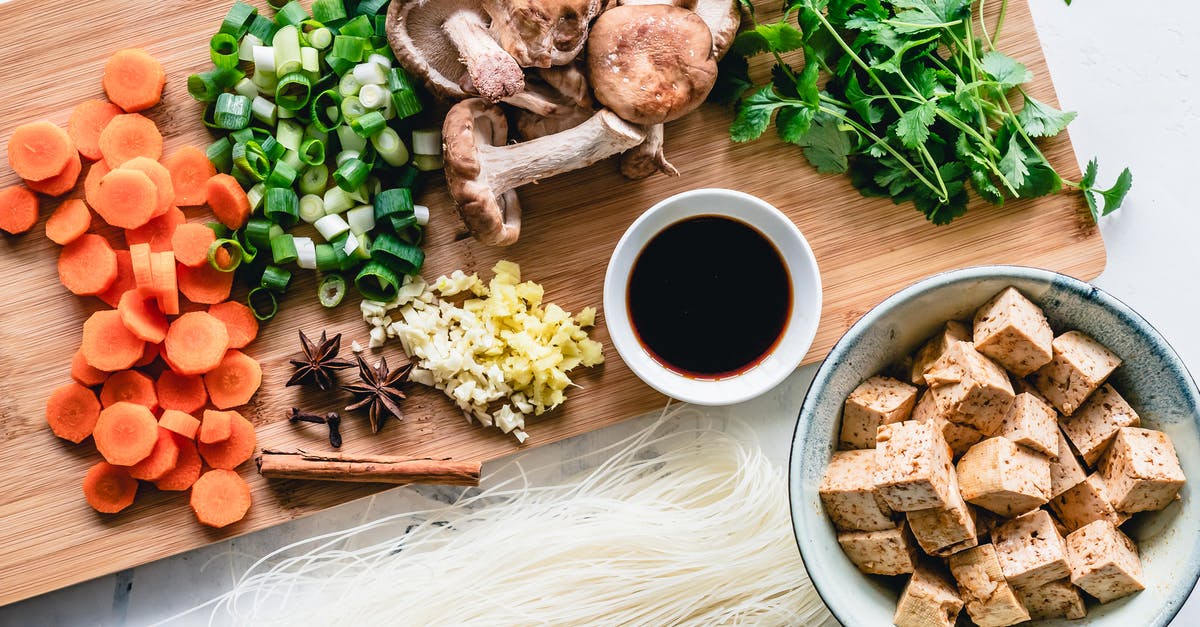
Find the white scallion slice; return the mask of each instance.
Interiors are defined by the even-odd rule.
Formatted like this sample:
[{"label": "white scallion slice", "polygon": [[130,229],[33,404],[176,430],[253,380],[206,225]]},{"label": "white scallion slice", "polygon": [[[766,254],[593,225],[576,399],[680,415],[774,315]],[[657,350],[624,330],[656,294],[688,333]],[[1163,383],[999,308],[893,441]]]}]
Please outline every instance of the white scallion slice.
[{"label": "white scallion slice", "polygon": [[[344,233],[350,230],[349,224],[339,215],[335,214],[331,214],[322,217],[315,222],[314,226],[321,235],[326,241],[330,241]],[[353,251],[357,244],[356,238],[354,244],[346,254]]]},{"label": "white scallion slice", "polygon": [[357,235],[368,233],[375,228],[374,207],[371,205],[362,205],[349,210],[346,214],[346,218],[351,232]]},{"label": "white scallion slice", "polygon": [[293,241],[296,251],[297,256],[296,263],[300,268],[314,270],[317,268],[316,259],[316,250],[314,241],[310,238],[306,237],[295,237]]},{"label": "white scallion slice", "polygon": [[266,72],[275,73],[275,51],[273,46],[265,46],[261,45],[252,47],[252,55],[255,68],[255,75],[261,72]]},{"label": "white scallion slice", "polygon": [[390,93],[383,86],[376,84],[367,84],[362,86],[359,92],[358,97],[361,104],[365,109],[372,110],[378,109],[384,105],[390,98]]},{"label": "white scallion slice", "polygon": [[325,204],[323,198],[315,194],[306,194],[300,198],[299,205],[299,214],[302,221],[312,224],[325,215]]},{"label": "white scallion slice", "polygon": [[377,63],[369,62],[357,64],[353,69],[353,75],[355,80],[362,85],[374,84],[378,85],[382,85],[387,83],[386,69]]},{"label": "white scallion slice", "polygon": [[424,226],[428,224],[430,215],[430,211],[427,206],[416,204],[413,207],[415,217],[418,224]]}]

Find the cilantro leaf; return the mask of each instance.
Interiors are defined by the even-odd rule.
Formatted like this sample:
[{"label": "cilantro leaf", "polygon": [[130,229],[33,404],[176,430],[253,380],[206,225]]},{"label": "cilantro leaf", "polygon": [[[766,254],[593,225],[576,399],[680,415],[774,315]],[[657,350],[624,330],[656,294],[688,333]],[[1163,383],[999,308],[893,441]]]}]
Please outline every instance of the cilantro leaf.
[{"label": "cilantro leaf", "polygon": [[784,21],[763,24],[759,24],[752,29],[739,33],[732,44],[733,52],[743,56],[748,56],[766,52],[784,53],[801,48],[803,44],[803,34],[795,27]]},{"label": "cilantro leaf", "polygon": [[796,105],[790,105],[780,109],[777,115],[776,126],[779,137],[785,142],[794,143],[800,142],[803,136],[809,132],[814,115],[814,109],[808,106]]},{"label": "cilantro leaf", "polygon": [[1006,148],[997,166],[1003,176],[1012,188],[1019,190],[1025,181],[1025,177],[1029,174],[1026,158],[1018,134],[1010,134]]},{"label": "cilantro leaf", "polygon": [[1004,204],[1004,196],[1000,189],[994,184],[986,172],[981,170],[971,169],[970,180],[972,187],[980,197],[995,205],[1000,206]]},{"label": "cilantro leaf", "polygon": [[1093,187],[1098,173],[1098,158],[1094,158],[1089,161],[1086,167],[1080,183],[1081,188],[1089,189]]},{"label": "cilantro leaf", "polygon": [[980,63],[985,72],[995,81],[1003,91],[1032,80],[1032,75],[1024,65],[1011,57],[998,51],[989,51],[983,55]]},{"label": "cilantro leaf", "polygon": [[718,63],[718,74],[713,88],[708,95],[707,100],[714,103],[728,105],[735,103],[742,97],[745,92],[753,86],[749,73],[748,60],[741,55],[727,54]]},{"label": "cilantro leaf", "polygon": [[927,101],[920,105],[903,113],[897,121],[895,130],[903,145],[909,148],[916,148],[926,142],[929,137],[929,128],[936,116],[936,104],[932,101]]},{"label": "cilantro leaf", "polygon": [[860,84],[856,73],[850,72],[845,82],[844,92],[847,100],[858,115],[871,124],[875,124],[882,120],[883,112],[880,108],[863,89]]},{"label": "cilantro leaf", "polygon": [[785,105],[784,101],[775,93],[773,87],[768,85],[751,94],[739,103],[737,115],[730,128],[731,139],[736,142],[743,142],[756,139],[762,135],[770,124],[772,116],[777,109]]},{"label": "cilantro leaf", "polygon": [[845,173],[849,167],[848,157],[851,151],[850,133],[839,128],[837,119],[823,112],[813,117],[809,132],[792,143],[802,147],[804,155],[811,165],[820,173]]},{"label": "cilantro leaf", "polygon": [[1052,137],[1061,132],[1076,116],[1076,112],[1064,112],[1026,95],[1023,107],[1017,115],[1018,121],[1027,134],[1033,137]]},{"label": "cilantro leaf", "polygon": [[[1080,183],[1080,187],[1094,220],[1098,222],[1100,217],[1108,215],[1120,207],[1132,186],[1133,179],[1131,171],[1128,167],[1121,172],[1113,186],[1106,190],[1102,190],[1094,188],[1098,167],[1098,161],[1094,157],[1088,164]],[[1100,207],[1096,197],[1097,193],[1103,200],[1103,207]]]}]

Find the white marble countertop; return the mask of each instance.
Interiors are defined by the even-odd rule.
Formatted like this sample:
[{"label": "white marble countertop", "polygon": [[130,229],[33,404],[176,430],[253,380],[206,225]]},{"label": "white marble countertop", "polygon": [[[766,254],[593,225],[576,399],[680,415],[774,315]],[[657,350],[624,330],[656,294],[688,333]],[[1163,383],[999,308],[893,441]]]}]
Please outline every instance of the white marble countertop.
[{"label": "white marble countertop", "polygon": [[[1165,0],[1144,7],[1114,0],[1079,2],[1069,8],[1060,0],[1032,0],[1033,12],[1062,105],[1080,113],[1070,130],[1081,164],[1094,155],[1100,156],[1102,181],[1110,181],[1125,164],[1133,169],[1136,183],[1124,209],[1101,223],[1108,252],[1108,267],[1096,283],[1140,312],[1166,336],[1194,373],[1200,374],[1200,330],[1195,323],[1200,300],[1194,280],[1200,267],[1200,204],[1191,188],[1200,134],[1200,72],[1193,67],[1192,45],[1200,33],[1200,4],[1187,0]],[[256,558],[295,539],[352,526],[372,516],[407,510],[423,498],[413,490],[402,488],[283,525],[0,608],[0,625],[138,625],[162,619],[231,588],[234,576]],[[784,466],[797,412],[815,368],[806,366],[761,399],[719,410],[742,418],[755,426],[768,453]],[[646,420],[639,420],[532,451],[542,461],[560,460],[610,442]],[[1194,594],[1174,625],[1200,625],[1200,594]],[[207,614],[184,622],[207,622]]]}]

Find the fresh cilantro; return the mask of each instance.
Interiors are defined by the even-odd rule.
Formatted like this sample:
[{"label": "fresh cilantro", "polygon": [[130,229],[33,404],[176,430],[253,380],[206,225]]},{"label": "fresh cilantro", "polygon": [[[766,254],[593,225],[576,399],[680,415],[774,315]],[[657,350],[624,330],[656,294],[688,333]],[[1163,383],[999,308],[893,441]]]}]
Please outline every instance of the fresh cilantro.
[{"label": "fresh cilantro", "polygon": [[936,116],[936,104],[932,101],[926,101],[920,105],[902,114],[899,118],[896,125],[896,133],[903,145],[909,148],[914,148],[925,143],[929,136],[929,128]]},{"label": "fresh cilantro", "polygon": [[1032,137],[1052,137],[1061,132],[1076,116],[1076,112],[1066,112],[1060,111],[1027,95],[1026,95],[1022,109],[1017,115],[1018,121],[1027,134]]},{"label": "fresh cilantro", "polygon": [[791,142],[803,148],[803,153],[811,165],[820,173],[845,173],[849,166],[848,160],[852,147],[849,133],[839,128],[836,120],[826,113],[819,113],[814,117],[808,133]]},{"label": "fresh cilantro", "polygon": [[[1119,208],[1132,185],[1133,177],[1129,168],[1125,168],[1118,177],[1113,186],[1106,190],[1095,189],[1095,183],[1098,171],[1098,160],[1094,158],[1088,164],[1079,185],[1081,191],[1094,219],[1098,221],[1101,216],[1107,215]],[[1098,202],[1096,195],[1100,196],[1104,201],[1102,207]]]},{"label": "fresh cilantro", "polygon": [[996,51],[991,51],[984,54],[980,62],[981,67],[997,84],[999,88],[1006,90],[1010,88],[1015,87],[1031,80],[1032,76],[1025,66],[1006,54]]}]

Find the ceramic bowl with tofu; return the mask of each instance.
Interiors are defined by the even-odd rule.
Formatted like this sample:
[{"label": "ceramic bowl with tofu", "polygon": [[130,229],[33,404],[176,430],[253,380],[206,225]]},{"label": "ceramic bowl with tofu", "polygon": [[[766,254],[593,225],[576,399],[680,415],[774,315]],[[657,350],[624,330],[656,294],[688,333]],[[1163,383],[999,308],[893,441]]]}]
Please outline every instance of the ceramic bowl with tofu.
[{"label": "ceramic bowl with tofu", "polygon": [[[1086,600],[1086,622],[1093,625],[1167,625],[1186,601],[1200,572],[1200,392],[1181,360],[1153,327],[1123,303],[1091,285],[1047,270],[1010,266],[987,266],[954,271],[930,277],[888,298],[849,329],[819,368],[800,412],[790,461],[790,496],[795,536],[813,584],[836,617],[845,625],[890,625],[898,612],[948,614],[962,604],[1000,625],[1020,621],[1025,609],[1078,617]],[[973,604],[964,586],[999,592]],[[1062,618],[1050,618],[1036,624],[1079,624]],[[987,312],[1004,310],[999,322]],[[891,462],[879,469],[879,455]]]}]

